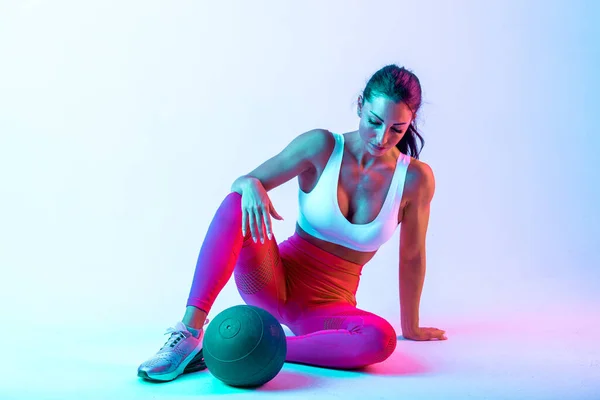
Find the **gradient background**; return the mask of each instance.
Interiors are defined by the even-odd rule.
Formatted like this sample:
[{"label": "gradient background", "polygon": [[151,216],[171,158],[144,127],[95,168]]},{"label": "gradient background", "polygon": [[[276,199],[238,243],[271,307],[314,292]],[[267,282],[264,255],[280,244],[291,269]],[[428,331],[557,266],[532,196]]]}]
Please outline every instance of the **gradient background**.
[{"label": "gradient background", "polygon": [[[600,366],[598,339],[600,332],[600,195],[599,182],[600,1],[289,1],[0,1],[0,310],[7,339],[16,325],[61,334],[69,325],[113,334],[121,329],[147,330],[159,340],[163,329],[182,317],[199,249],[213,214],[234,180],[282,150],[298,134],[318,127],[341,133],[357,129],[356,102],[368,79],[378,69],[392,62],[411,69],[421,80],[424,101],[418,125],[426,142],[421,157],[435,172],[437,187],[432,206],[427,245],[427,272],[421,303],[421,325],[446,329],[450,342],[462,333],[482,335],[527,332],[527,337],[558,337],[567,333],[594,340],[581,362]],[[398,292],[398,231],[365,268],[357,297],[359,306],[387,318],[401,335]],[[285,222],[273,221],[278,242],[292,235],[298,212],[296,178],[268,193]],[[208,317],[241,302],[232,278]],[[146,346],[144,358],[157,349]]]}]

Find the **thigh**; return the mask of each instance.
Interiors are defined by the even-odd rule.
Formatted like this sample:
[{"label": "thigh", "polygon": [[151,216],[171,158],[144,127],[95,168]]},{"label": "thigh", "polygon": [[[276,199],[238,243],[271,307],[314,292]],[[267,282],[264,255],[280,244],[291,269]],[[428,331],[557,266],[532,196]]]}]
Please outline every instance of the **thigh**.
[{"label": "thigh", "polygon": [[284,272],[277,242],[275,236],[270,240],[265,240],[264,244],[259,241],[254,243],[251,234],[247,232],[234,269],[234,278],[239,293],[246,304],[256,306],[266,310],[278,319],[279,323],[284,323],[280,308],[286,299],[286,289]]},{"label": "thigh", "polygon": [[306,311],[301,318],[288,327],[295,333],[296,337],[288,338],[288,342],[294,346],[293,350],[303,349],[300,353],[315,359],[323,360],[329,365],[351,367],[364,366],[384,361],[394,353],[397,343],[396,333],[390,323],[383,318],[367,311],[359,309],[348,303],[315,308]]},{"label": "thigh", "polygon": [[371,312],[357,308],[351,304],[345,303],[341,303],[324,306],[313,307],[304,311],[302,317],[289,327],[296,336],[303,335],[319,331],[343,329],[353,333],[369,336],[372,339],[376,339],[390,346],[395,346],[397,338],[395,330],[387,320]]}]

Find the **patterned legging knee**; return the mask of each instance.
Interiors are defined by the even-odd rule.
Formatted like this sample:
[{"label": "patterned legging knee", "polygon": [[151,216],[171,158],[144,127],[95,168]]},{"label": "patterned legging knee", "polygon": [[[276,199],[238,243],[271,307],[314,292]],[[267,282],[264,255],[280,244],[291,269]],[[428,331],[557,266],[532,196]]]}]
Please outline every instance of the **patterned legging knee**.
[{"label": "patterned legging knee", "polygon": [[396,345],[396,332],[388,321],[372,313],[356,308],[355,295],[362,266],[347,261],[328,253],[295,235],[278,245],[275,239],[254,243],[250,232],[242,235],[241,195],[233,192],[226,196],[215,214],[201,248],[192,283],[187,305],[196,307],[209,313],[216,298],[233,274],[239,292],[245,303],[265,309],[273,315],[296,335],[286,337],[288,348],[286,361],[333,368],[353,369],[384,361],[394,352]]}]

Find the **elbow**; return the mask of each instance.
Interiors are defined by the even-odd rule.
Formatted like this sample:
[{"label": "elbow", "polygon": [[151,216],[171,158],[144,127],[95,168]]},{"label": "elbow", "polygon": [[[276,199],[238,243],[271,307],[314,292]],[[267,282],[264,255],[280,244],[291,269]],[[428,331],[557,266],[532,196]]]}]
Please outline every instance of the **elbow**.
[{"label": "elbow", "polygon": [[413,256],[406,256],[400,258],[400,269],[407,271],[420,271],[424,269],[425,265],[425,259],[424,255],[417,255]]},{"label": "elbow", "polygon": [[420,249],[407,249],[401,252],[399,259],[401,264],[417,264],[424,263],[426,255],[424,248]]}]

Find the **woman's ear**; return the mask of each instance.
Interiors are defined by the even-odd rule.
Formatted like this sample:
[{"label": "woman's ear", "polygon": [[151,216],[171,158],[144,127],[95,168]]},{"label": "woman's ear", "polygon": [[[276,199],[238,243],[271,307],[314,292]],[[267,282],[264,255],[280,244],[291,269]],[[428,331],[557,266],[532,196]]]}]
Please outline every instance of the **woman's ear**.
[{"label": "woman's ear", "polygon": [[363,103],[363,99],[362,95],[359,95],[357,103],[357,113],[360,118],[361,116]]}]

